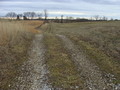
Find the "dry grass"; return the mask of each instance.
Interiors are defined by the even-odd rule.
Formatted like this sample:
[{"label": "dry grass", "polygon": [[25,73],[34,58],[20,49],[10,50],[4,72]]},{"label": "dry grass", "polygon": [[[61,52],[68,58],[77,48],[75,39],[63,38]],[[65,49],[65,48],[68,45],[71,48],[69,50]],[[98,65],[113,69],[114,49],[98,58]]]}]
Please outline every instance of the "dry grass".
[{"label": "dry grass", "polygon": [[0,21],[0,45],[12,44],[13,43],[16,41],[17,43],[21,41],[20,39],[24,37],[30,36],[28,34],[32,32],[35,33],[41,32],[37,30],[36,31],[36,27],[40,26],[43,22],[41,21]]},{"label": "dry grass", "polygon": [[114,58],[119,64],[120,62],[120,46],[119,48],[120,44],[120,21],[111,21],[107,22],[91,22],[75,23],[59,24],[52,25],[55,27],[54,32],[57,33],[69,33],[70,35],[74,35],[79,36],[79,39],[83,39],[81,40],[88,42],[93,45],[97,48],[98,48],[104,52],[109,56]]},{"label": "dry grass", "polygon": [[28,30],[31,32],[36,33],[41,33],[41,31],[39,30],[35,30],[39,28],[37,27],[39,27],[45,22],[41,21],[37,21],[33,20],[31,21],[20,21],[23,25],[24,23],[24,25],[27,29]]},{"label": "dry grass", "polygon": [[[109,22],[86,22],[82,23],[64,24],[58,25],[58,27],[56,27],[55,32],[58,33],[67,33],[74,34],[78,36],[80,36],[81,39],[85,41],[95,45],[95,47],[99,48],[103,51],[109,56],[111,56],[115,58],[118,63],[120,63],[119,58],[120,60],[120,47],[119,49],[120,43],[120,22],[118,21],[114,22],[116,21],[111,21]],[[57,26],[56,24],[55,26]]]},{"label": "dry grass", "polygon": [[16,42],[17,43],[22,40],[18,40],[18,39],[22,39],[20,38],[26,34],[25,27],[22,25],[18,23],[12,22],[13,23],[9,22],[0,22],[0,45],[5,45],[12,44]]},{"label": "dry grass", "polygon": [[113,83],[118,84],[116,83],[120,83],[120,66],[119,68],[120,64],[116,61],[114,60],[115,59],[111,57],[113,56],[109,56],[104,52],[98,48],[97,48],[93,45],[88,42],[81,40],[80,37],[79,37],[75,35],[76,36],[72,35],[74,36],[68,35],[67,35],[72,41],[78,45],[81,50],[81,47],[84,52],[85,53],[89,56],[87,57],[90,58],[91,62],[95,63],[105,75],[110,73],[111,74],[115,76],[113,77],[117,78],[113,80]]},{"label": "dry grass", "polygon": [[0,21],[0,70],[1,68],[0,75],[0,86],[1,90],[10,90],[10,87],[14,82],[16,78],[16,77],[20,75],[21,68],[20,68],[23,63],[27,60],[28,60],[27,56],[28,58],[27,52],[28,50],[35,33],[36,33],[40,32],[35,29],[35,28],[41,24],[43,23],[40,21]]},{"label": "dry grass", "polygon": [[73,42],[84,49],[86,54],[88,54],[93,61],[92,62],[97,64],[103,72],[111,73],[112,74],[117,78],[114,83],[119,83],[120,81],[120,47],[120,21],[110,21],[106,22],[102,21],[104,22],[90,22],[72,23],[65,23],[61,24],[53,23],[52,26],[53,29],[46,32],[49,32],[57,34],[62,34],[66,35],[73,40]]},{"label": "dry grass", "polygon": [[62,44],[61,40],[57,38],[52,34],[45,34],[45,39],[44,39],[46,47],[47,47],[47,57],[48,55],[46,63],[48,67],[49,72],[50,70],[49,77],[49,81],[50,79],[49,83],[51,83],[54,88],[54,89],[58,89],[73,90],[73,88],[76,88],[76,90],[83,89],[83,84],[84,84],[80,76],[79,75],[80,72],[78,72],[77,68],[74,63],[71,59],[70,57],[71,57],[67,51]]}]

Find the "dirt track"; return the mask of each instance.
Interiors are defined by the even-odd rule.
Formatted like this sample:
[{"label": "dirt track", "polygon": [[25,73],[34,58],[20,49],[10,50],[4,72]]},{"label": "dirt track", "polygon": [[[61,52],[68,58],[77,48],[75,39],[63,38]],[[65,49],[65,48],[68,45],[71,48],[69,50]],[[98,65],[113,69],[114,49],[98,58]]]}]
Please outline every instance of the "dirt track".
[{"label": "dirt track", "polygon": [[[45,56],[46,50],[44,46],[43,39],[43,35],[41,34],[37,34],[39,35],[36,35],[31,46],[31,48],[29,52],[29,56],[30,56],[28,61],[23,64],[25,65],[22,65],[21,70],[22,70],[21,73],[20,77],[18,77],[15,84],[13,85],[11,90],[57,90],[52,88],[48,85],[48,81],[49,79],[47,74],[49,74],[47,68],[46,64],[45,63]],[[84,90],[120,90],[118,89],[114,89],[111,87],[109,85],[106,80],[102,75],[101,72],[98,67],[94,64],[90,62],[90,61],[83,52],[76,47],[72,41],[63,35],[57,35],[63,42],[64,43],[64,47],[67,49],[70,54],[72,59],[75,63],[75,64],[80,72],[80,76],[85,82],[84,86],[82,86],[87,88]],[[64,89],[59,89],[62,90]],[[75,90],[77,89],[72,89]],[[78,88],[77,90],[79,90]]]},{"label": "dirt track", "polygon": [[42,42],[43,38],[43,35],[37,34],[39,35],[36,35],[31,46],[31,48],[29,52],[29,56],[30,56],[28,61],[24,63],[24,65],[20,68],[22,69],[20,77],[18,77],[17,81],[13,87],[12,90],[52,90],[48,87],[47,82],[47,74],[48,72],[46,68],[45,61],[45,50],[44,46]]},{"label": "dirt track", "polygon": [[31,90],[50,90],[47,84],[47,74],[48,72],[46,68],[45,61],[45,55],[44,57],[45,50],[44,46],[42,42],[43,38],[43,35],[36,35],[35,40],[33,42],[33,47],[30,54],[31,55],[30,58],[30,62],[32,63],[33,67],[33,71],[32,75],[33,73],[32,80],[33,78],[32,83],[32,85],[30,89]]},{"label": "dirt track", "polygon": [[89,59],[87,59],[86,55],[83,54],[81,50],[80,52],[77,48],[69,39],[62,35],[56,35],[62,39],[65,45],[65,46],[71,54],[72,58],[77,66],[78,66],[79,71],[81,71],[80,76],[84,77],[83,78],[86,82],[85,86],[86,85],[87,88],[88,86],[89,90],[112,90],[111,88],[107,88],[110,86],[107,86],[106,81],[102,76],[101,72],[100,72],[98,67],[92,63],[91,63]]}]

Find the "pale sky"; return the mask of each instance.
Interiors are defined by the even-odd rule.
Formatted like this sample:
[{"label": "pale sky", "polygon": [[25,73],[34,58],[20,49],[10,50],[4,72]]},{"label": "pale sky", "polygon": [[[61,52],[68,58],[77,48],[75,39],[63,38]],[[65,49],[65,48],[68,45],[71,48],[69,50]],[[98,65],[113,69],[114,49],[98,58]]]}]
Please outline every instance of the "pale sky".
[{"label": "pale sky", "polygon": [[16,12],[17,14],[29,11],[39,12],[43,12],[44,9],[47,9],[49,14],[49,17],[53,17],[57,16],[58,17],[62,15],[66,16],[81,17],[90,17],[96,15],[105,16],[111,18],[115,18],[120,19],[120,0],[0,0],[0,16],[4,16],[7,12]]}]

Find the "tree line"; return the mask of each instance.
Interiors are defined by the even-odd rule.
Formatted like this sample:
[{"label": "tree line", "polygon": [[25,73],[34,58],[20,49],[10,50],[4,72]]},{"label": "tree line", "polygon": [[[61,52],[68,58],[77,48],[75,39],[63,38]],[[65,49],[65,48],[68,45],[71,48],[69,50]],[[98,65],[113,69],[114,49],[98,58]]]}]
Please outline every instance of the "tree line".
[{"label": "tree line", "polygon": [[22,18],[26,20],[27,19],[32,19],[37,18],[38,19],[42,19],[42,17],[46,18],[44,19],[47,20],[48,14],[47,10],[43,10],[45,11],[42,13],[29,12],[25,12],[22,14],[17,14],[14,12],[8,12],[5,16],[11,19],[15,18],[20,19]]},{"label": "tree line", "polygon": [[[8,18],[13,19],[13,18],[18,20],[21,19],[27,20],[38,19],[40,20],[43,19],[47,21],[48,17],[48,11],[46,10],[44,10],[43,13],[29,12],[25,12],[22,14],[17,14],[14,12],[9,12],[6,14],[6,18],[7,16]],[[53,19],[48,19],[51,20],[55,22],[61,23],[66,22],[79,22],[94,21],[108,21],[108,18],[105,16],[103,16],[95,15],[88,19],[84,18],[75,18],[70,16],[70,17],[67,16],[66,18],[62,15],[61,14],[61,18],[56,17]],[[111,20],[113,20],[112,17]],[[43,17],[45,18],[42,18]]]}]

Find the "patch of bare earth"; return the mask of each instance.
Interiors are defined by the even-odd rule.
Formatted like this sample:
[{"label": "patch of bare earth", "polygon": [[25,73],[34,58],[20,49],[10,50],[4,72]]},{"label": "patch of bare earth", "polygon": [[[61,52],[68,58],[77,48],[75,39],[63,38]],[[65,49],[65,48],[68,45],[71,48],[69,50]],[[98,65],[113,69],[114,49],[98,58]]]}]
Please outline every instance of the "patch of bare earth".
[{"label": "patch of bare earth", "polygon": [[65,45],[65,48],[67,48],[71,55],[71,56],[75,63],[78,67],[79,70],[81,71],[80,76],[82,76],[85,81],[86,81],[85,86],[86,84],[86,88],[87,86],[89,90],[115,90],[111,87],[110,87],[108,83],[107,82],[107,81],[103,76],[101,72],[98,67],[99,66],[97,66],[91,62],[90,61],[87,57],[82,51],[83,50],[78,50],[76,46],[76,45],[73,44],[71,40],[62,35],[56,35],[60,38],[61,38]]},{"label": "patch of bare earth", "polygon": [[31,46],[31,48],[29,52],[29,60],[22,65],[21,69],[21,73],[20,78],[19,76],[16,80],[16,82],[13,87],[12,90],[51,90],[48,84],[47,83],[47,73],[48,73],[45,63],[45,49],[43,43],[43,35],[39,34],[37,35],[36,35]]}]

